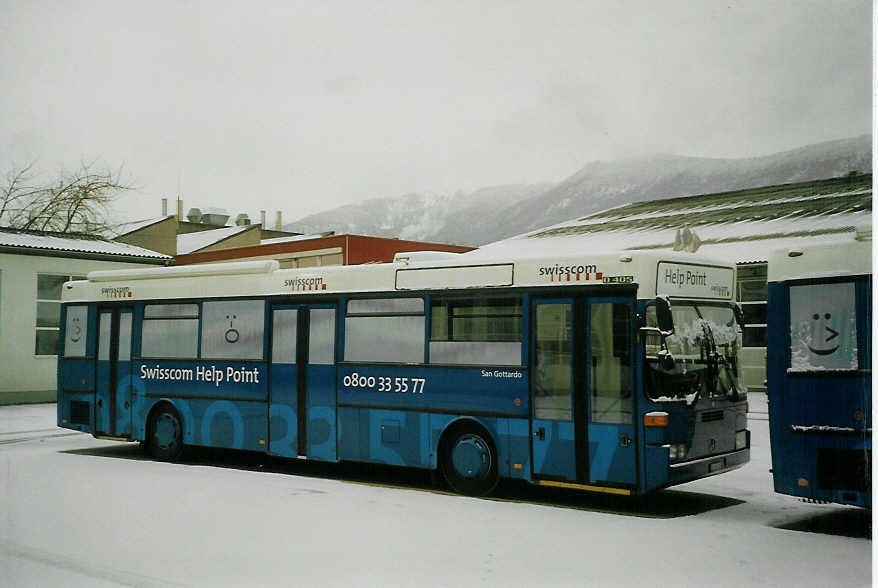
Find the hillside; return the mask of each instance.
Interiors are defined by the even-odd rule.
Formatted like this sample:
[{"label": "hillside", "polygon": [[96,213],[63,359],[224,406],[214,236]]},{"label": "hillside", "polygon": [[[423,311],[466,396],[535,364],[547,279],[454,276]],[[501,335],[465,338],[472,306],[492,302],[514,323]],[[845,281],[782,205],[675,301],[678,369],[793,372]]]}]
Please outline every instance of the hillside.
[{"label": "hillside", "polygon": [[473,245],[479,245],[568,220],[596,211],[634,202],[836,177],[855,170],[865,174],[872,171],[871,135],[826,142],[766,156],[737,159],[714,159],[666,155],[635,159],[590,163],[556,185],[513,185],[484,188],[471,193],[448,196],[433,194],[409,194],[401,197],[376,199],[312,215],[286,225],[284,229],[302,232],[334,231]]}]

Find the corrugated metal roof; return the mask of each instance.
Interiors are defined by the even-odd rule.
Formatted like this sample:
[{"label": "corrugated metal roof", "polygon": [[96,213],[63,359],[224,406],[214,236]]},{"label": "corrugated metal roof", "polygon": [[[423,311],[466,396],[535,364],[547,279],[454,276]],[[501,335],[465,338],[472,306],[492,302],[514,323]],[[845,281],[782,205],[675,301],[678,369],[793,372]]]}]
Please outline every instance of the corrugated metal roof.
[{"label": "corrugated metal roof", "polygon": [[72,233],[59,233],[40,231],[26,231],[0,227],[0,248],[33,252],[39,251],[52,252],[64,252],[81,254],[85,256],[92,255],[162,260],[171,260],[170,256],[140,247],[108,240],[98,236]]},{"label": "corrugated metal roof", "polygon": [[503,249],[535,251],[561,247],[594,253],[634,249],[673,249],[678,230],[689,228],[701,242],[698,253],[737,263],[765,262],[772,249],[837,238],[838,234],[853,233],[856,227],[872,223],[872,175],[867,175],[752,189],[733,192],[651,201],[620,206],[481,247],[485,255]]}]

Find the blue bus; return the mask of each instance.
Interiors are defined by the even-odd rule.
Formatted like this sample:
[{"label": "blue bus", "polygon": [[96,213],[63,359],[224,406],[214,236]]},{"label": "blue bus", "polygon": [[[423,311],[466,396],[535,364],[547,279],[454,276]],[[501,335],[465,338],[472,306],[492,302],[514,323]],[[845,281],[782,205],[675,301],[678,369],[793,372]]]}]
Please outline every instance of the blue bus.
[{"label": "blue bus", "polygon": [[767,382],[773,479],[776,492],[821,502],[831,502],[871,508],[871,365],[872,303],[871,234],[870,230],[851,238],[792,250],[788,249],[771,252],[768,265],[767,340]]},{"label": "blue bus", "polygon": [[628,251],[611,255],[556,254],[549,257],[510,257],[426,252],[398,254],[392,263],[281,270],[275,260],[99,272],[64,285],[60,335],[57,419],[59,426],[105,438],[143,443],[158,460],[178,460],[185,446],[222,447],[328,462],[353,461],[438,470],[454,491],[470,495],[488,495],[500,479],[631,496],[738,468],[750,460],[745,391],[738,383],[739,316],[732,299],[735,267],[685,254]]}]

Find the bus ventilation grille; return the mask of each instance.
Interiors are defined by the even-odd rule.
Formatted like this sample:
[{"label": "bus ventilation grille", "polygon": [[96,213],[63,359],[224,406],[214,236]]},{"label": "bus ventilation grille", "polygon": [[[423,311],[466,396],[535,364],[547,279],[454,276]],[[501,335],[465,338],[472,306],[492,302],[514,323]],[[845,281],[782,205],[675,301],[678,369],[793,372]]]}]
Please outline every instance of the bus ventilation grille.
[{"label": "bus ventilation grille", "polygon": [[702,413],[702,417],[701,418],[702,422],[722,421],[724,417],[722,409],[717,411],[711,411]]},{"label": "bus ventilation grille", "polygon": [[84,401],[70,400],[70,424],[89,424],[90,420],[90,403]]}]

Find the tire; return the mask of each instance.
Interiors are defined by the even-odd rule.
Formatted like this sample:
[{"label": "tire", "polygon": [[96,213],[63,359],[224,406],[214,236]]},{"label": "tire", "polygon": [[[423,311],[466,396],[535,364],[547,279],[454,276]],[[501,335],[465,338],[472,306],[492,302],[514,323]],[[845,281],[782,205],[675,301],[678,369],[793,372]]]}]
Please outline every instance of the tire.
[{"label": "tire", "polygon": [[465,424],[456,427],[448,433],[441,454],[440,468],[445,479],[451,488],[459,494],[470,496],[485,496],[495,488],[498,482],[497,454],[488,434],[476,425]]},{"label": "tire", "polygon": [[171,405],[165,405],[156,409],[150,419],[148,426],[148,437],[147,442],[150,454],[156,459],[163,461],[177,461],[183,454],[183,430],[182,421],[177,411]]}]

